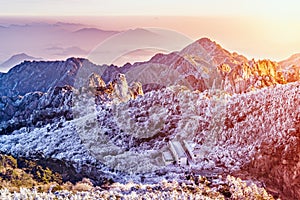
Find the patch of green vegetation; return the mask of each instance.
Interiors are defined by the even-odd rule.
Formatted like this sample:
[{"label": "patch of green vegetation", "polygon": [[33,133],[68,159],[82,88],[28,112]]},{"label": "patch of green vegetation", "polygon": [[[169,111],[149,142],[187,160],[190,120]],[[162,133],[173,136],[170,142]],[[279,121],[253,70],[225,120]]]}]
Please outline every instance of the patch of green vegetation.
[{"label": "patch of green vegetation", "polygon": [[56,182],[60,184],[62,183],[62,178],[60,174],[56,172],[51,171],[48,167],[45,167],[45,168],[33,161],[24,159],[23,158],[18,160],[18,167],[22,168],[26,173],[32,174],[34,179],[38,182],[40,182],[46,184],[52,182]]},{"label": "patch of green vegetation", "polygon": [[[30,160],[23,159],[16,159],[10,155],[6,155],[0,154],[0,189],[5,187],[13,191],[17,190],[21,187],[29,188],[36,187],[43,188],[43,190],[49,189],[44,185],[57,185],[62,184],[62,176],[58,173],[52,171],[47,167],[45,168],[39,165],[35,162]],[[55,188],[58,189],[60,188]]]}]

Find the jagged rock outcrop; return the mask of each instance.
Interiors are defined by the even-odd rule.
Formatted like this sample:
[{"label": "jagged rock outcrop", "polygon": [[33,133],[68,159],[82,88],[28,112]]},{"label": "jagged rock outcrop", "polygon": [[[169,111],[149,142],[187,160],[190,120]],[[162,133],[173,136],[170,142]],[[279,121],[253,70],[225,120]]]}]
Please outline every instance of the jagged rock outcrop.
[{"label": "jagged rock outcrop", "polygon": [[113,89],[112,98],[113,102],[126,102],[130,100],[131,99],[135,99],[137,96],[145,94],[143,92],[141,83],[136,82],[132,82],[130,88],[128,85],[126,78],[124,74],[118,74],[114,80],[113,83]]},{"label": "jagged rock outcrop", "polygon": [[122,102],[126,102],[130,99],[130,95],[127,81],[124,74],[118,74],[116,78],[115,80],[114,78],[114,88],[113,97]]},{"label": "jagged rock outcrop", "polygon": [[144,94],[142,84],[139,82],[134,82],[132,83],[131,84],[129,90],[130,94],[132,99],[136,99],[139,96],[143,96]]},{"label": "jagged rock outcrop", "polygon": [[151,91],[151,89],[162,88],[173,85],[183,85],[193,90],[203,91],[207,89],[224,89],[228,92],[233,93],[240,93],[247,92],[276,84],[283,84],[300,80],[300,72],[299,55],[297,54],[286,60],[278,63],[270,60],[258,60],[260,61],[249,60],[245,57],[236,53],[231,53],[223,48],[218,44],[207,38],[203,38],[191,44],[179,52],[173,52],[169,54],[156,54],[149,62],[137,63],[131,66],[124,65],[127,77],[129,81],[133,80],[140,81],[143,85],[145,91]]},{"label": "jagged rock outcrop", "polygon": [[92,73],[88,78],[88,80],[87,87],[91,88],[102,87],[106,87],[106,85],[102,78],[101,77],[101,76],[95,73]]},{"label": "jagged rock outcrop", "polygon": [[251,91],[278,84],[285,84],[290,82],[294,82],[300,79],[300,67],[294,66],[288,70],[283,68],[276,62],[268,60],[261,60],[257,61],[251,60],[251,61],[237,65],[233,67],[225,63],[218,66],[218,70],[222,78],[222,88],[226,91],[232,94],[235,93],[242,93]]}]

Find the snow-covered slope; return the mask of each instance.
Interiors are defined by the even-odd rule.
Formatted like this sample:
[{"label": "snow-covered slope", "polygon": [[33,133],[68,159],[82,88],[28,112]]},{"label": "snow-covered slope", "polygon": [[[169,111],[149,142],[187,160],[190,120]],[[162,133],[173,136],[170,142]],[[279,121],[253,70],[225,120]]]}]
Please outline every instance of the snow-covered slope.
[{"label": "snow-covered slope", "polygon": [[[208,170],[213,171],[219,168],[219,173],[236,173],[242,176],[249,172],[253,178],[264,181],[267,187],[271,190],[294,198],[299,196],[297,188],[299,183],[297,176],[299,158],[295,155],[299,154],[299,122],[300,118],[299,101],[300,97],[299,82],[284,85],[280,85],[245,94],[238,94],[231,96],[219,90],[211,90],[201,93],[191,91],[183,87],[169,87],[163,90],[150,92],[134,100],[118,104],[107,104],[95,105],[93,99],[87,98],[90,103],[81,104],[82,109],[88,109],[94,106],[94,112],[82,115],[69,122],[62,121],[40,128],[29,129],[23,128],[10,135],[5,135],[0,137],[2,152],[10,153],[16,156],[24,156],[33,158],[37,155],[63,160],[71,163],[79,170],[87,163],[95,163],[97,159],[109,169],[118,173],[131,174],[139,173],[143,174],[152,173],[158,170],[166,169],[162,161],[161,154],[167,147],[167,141],[175,139],[179,141],[191,140],[199,144],[201,155],[191,167],[200,170]],[[136,174],[136,180],[140,176]],[[270,170],[271,165],[274,170]]]}]

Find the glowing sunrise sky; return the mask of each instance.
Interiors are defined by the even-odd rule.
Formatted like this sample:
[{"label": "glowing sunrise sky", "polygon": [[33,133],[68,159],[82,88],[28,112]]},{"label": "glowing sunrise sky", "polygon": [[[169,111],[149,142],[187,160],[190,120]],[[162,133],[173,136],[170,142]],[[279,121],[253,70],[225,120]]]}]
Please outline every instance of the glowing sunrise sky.
[{"label": "glowing sunrise sky", "polygon": [[230,15],[234,16],[243,15],[256,15],[274,17],[280,15],[284,15],[287,17],[299,17],[298,13],[300,4],[298,0],[287,0],[283,1],[269,0],[208,0],[150,0],[152,1],[144,0],[10,0],[1,3],[0,13],[3,15],[173,15],[185,15],[203,16],[210,15]]},{"label": "glowing sunrise sky", "polygon": [[155,27],[171,29],[182,33],[195,40],[205,36],[215,40],[225,48],[245,55],[249,58],[268,58],[279,61],[286,58],[295,53],[300,53],[300,1],[294,0],[277,1],[273,0],[182,0],[13,0],[7,1],[1,0],[0,13],[0,24],[10,23],[7,17],[23,16],[28,18],[33,17],[39,21],[47,20],[58,21],[82,23],[92,25],[102,29],[119,30],[124,30],[129,28],[146,27]]}]

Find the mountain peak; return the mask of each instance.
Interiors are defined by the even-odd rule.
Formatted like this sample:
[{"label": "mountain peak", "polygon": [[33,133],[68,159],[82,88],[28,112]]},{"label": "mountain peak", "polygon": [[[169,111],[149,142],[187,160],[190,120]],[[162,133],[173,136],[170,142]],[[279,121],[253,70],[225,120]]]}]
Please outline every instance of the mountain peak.
[{"label": "mountain peak", "polygon": [[16,54],[12,56],[7,60],[1,64],[0,65],[0,71],[7,72],[9,69],[26,60],[30,61],[35,60],[42,60],[42,58],[38,58],[31,56],[30,56],[25,53],[18,53],[20,54]]},{"label": "mountain peak", "polygon": [[230,57],[232,56],[230,52],[229,52],[220,45],[208,38],[204,37],[194,42],[182,50],[181,53],[186,54],[204,57],[209,57],[208,61],[217,57],[220,57],[220,61],[216,62],[219,64],[223,62],[225,58]]},{"label": "mountain peak", "polygon": [[196,41],[195,43],[198,45],[199,45],[207,51],[212,51],[213,49],[226,50],[222,48],[221,45],[217,44],[216,42],[211,40],[211,39],[205,37],[203,38],[202,38]]},{"label": "mountain peak", "polygon": [[12,56],[12,58],[15,57],[31,57],[25,53],[18,53],[20,54],[16,54]]},{"label": "mountain peak", "polygon": [[210,39],[206,37],[204,37],[202,38],[197,40],[196,42],[202,45],[209,44],[213,44],[211,43],[216,44],[216,42],[215,42]]},{"label": "mountain peak", "polygon": [[73,33],[78,34],[106,34],[110,35],[111,33],[111,35],[119,33],[118,31],[106,30],[104,30],[96,28],[89,27],[87,28],[82,28],[73,32]]},{"label": "mountain peak", "polygon": [[10,59],[18,59],[27,60],[25,59],[30,60],[39,59],[41,58],[37,58],[29,55],[25,53],[17,53],[19,54],[12,55]]}]

